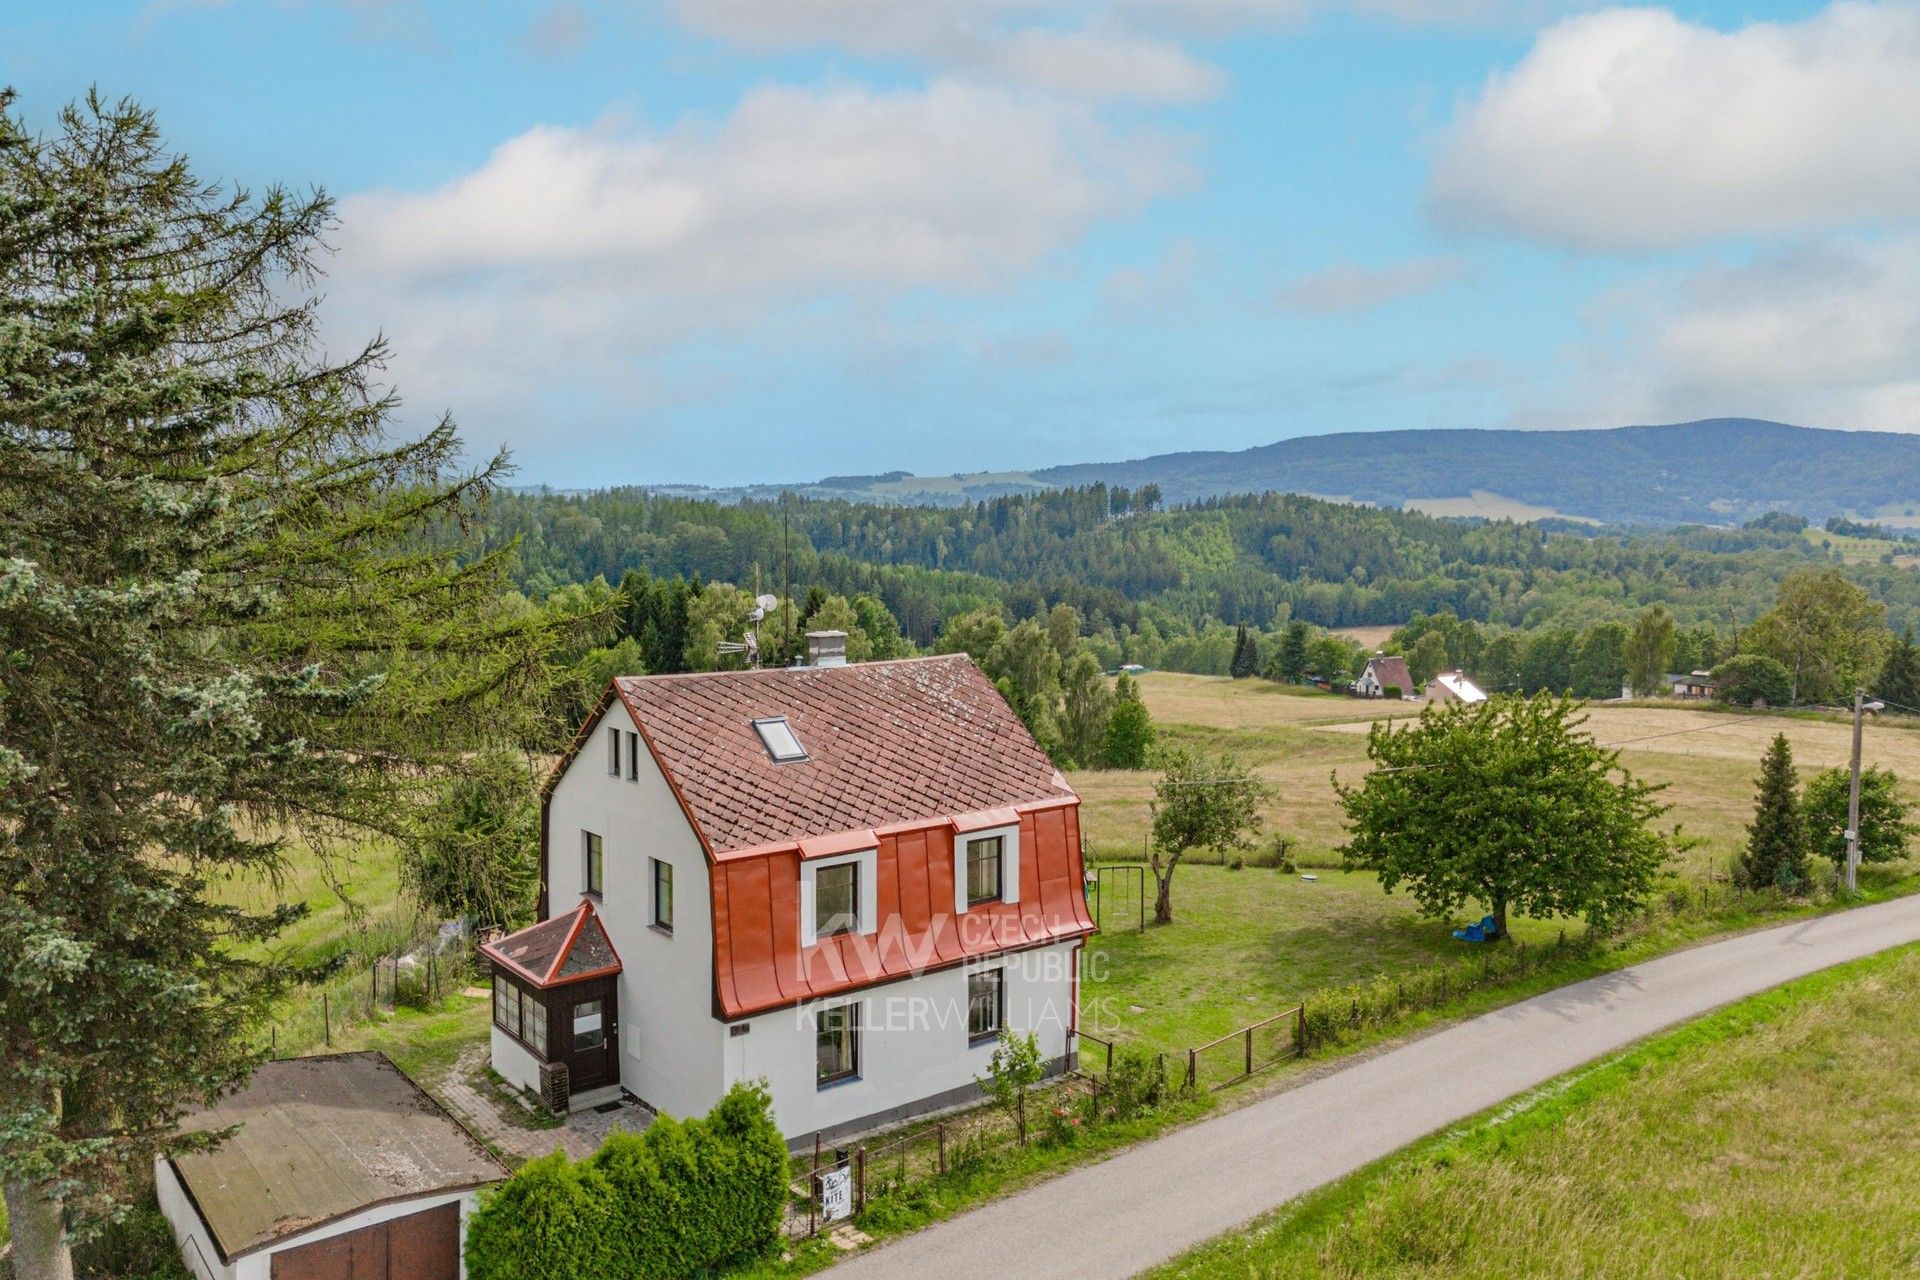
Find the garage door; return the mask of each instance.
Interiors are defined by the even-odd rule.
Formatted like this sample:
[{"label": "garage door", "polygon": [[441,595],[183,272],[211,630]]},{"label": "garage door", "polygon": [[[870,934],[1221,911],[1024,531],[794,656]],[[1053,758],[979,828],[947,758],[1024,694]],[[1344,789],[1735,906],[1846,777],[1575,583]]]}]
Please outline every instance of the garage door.
[{"label": "garage door", "polygon": [[455,1203],[394,1219],[345,1234],[276,1252],[272,1257],[271,1280],[459,1280],[459,1205]]}]

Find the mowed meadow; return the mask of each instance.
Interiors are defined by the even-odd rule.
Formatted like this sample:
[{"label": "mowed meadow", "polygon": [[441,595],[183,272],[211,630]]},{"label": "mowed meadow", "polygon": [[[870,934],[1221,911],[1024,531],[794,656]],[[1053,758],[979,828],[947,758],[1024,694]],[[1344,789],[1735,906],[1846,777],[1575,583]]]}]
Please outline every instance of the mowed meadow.
[{"label": "mowed meadow", "polygon": [[[1250,864],[1241,869],[1184,862],[1174,880],[1174,925],[1141,929],[1132,873],[1111,870],[1102,875],[1101,934],[1088,948],[1083,990],[1085,1027],[1097,1034],[1173,1053],[1289,1007],[1307,993],[1445,962],[1471,962],[1479,949],[1451,937],[1460,920],[1429,920],[1404,893],[1386,895],[1371,873],[1340,871],[1343,823],[1331,776],[1357,782],[1366,773],[1366,732],[1376,720],[1418,716],[1419,704],[1364,701],[1281,686],[1268,681],[1153,673],[1139,681],[1163,741],[1236,752],[1275,790],[1264,811],[1267,834],[1287,836],[1303,876]],[[1776,732],[1788,735],[1803,774],[1848,762],[1852,729],[1844,720],[1742,714],[1675,704],[1598,704],[1587,708],[1588,728],[1600,742],[1621,744],[1623,764],[1644,778],[1665,785],[1670,821],[1699,841],[1672,869],[1680,885],[1720,883],[1746,835],[1760,756]],[[1154,772],[1087,771],[1070,775],[1083,800],[1083,825],[1090,860],[1136,863],[1145,857]],[[1864,759],[1896,771],[1910,800],[1920,800],[1920,728],[1905,719],[1884,719],[1866,727]],[[1767,918],[1744,909],[1664,924],[1660,933],[1622,943],[1646,953]],[[1518,919],[1512,925],[1516,940],[1540,945],[1581,929],[1579,921]],[[1912,860],[1905,866],[1867,871],[1870,889],[1911,888]]]}]

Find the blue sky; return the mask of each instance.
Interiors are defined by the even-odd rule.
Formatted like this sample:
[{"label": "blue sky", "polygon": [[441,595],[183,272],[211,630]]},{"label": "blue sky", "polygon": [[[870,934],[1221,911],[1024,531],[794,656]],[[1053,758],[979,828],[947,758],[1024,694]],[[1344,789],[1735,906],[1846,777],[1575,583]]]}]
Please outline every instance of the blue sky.
[{"label": "blue sky", "polygon": [[0,75],[36,126],[90,85],[146,103],[202,175],[250,185],[318,183],[341,201],[324,323],[331,343],[386,332],[408,423],[452,411],[476,449],[507,442],[527,483],[801,480],[843,472],[997,470],[1377,428],[1602,426],[1726,414],[1844,427],[1920,430],[1920,7],[1912,2],[1606,9],[1517,0],[698,0],[449,4],[423,0],[13,0],[0,8]]}]

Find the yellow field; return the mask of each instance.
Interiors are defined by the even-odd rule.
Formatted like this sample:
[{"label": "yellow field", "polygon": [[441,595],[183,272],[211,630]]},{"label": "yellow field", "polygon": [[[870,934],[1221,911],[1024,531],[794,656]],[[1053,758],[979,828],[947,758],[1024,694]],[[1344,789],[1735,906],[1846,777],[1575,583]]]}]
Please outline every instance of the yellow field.
[{"label": "yellow field", "polygon": [[1361,626],[1330,629],[1335,634],[1349,638],[1370,650],[1375,650],[1382,646],[1398,628],[1392,625],[1381,626]]},{"label": "yellow field", "polygon": [[[1269,830],[1293,837],[1307,862],[1335,862],[1343,831],[1330,774],[1353,780],[1365,772],[1365,732],[1376,718],[1418,715],[1419,704],[1365,701],[1287,689],[1268,681],[1153,673],[1141,678],[1142,693],[1165,739],[1235,750],[1278,792],[1266,815]],[[1705,842],[1692,857],[1700,865],[1723,863],[1738,850],[1750,815],[1759,759],[1775,733],[1786,733],[1803,776],[1821,768],[1847,763],[1851,728],[1843,721],[1743,715],[1694,708],[1599,704],[1588,710],[1590,730],[1600,742],[1621,747],[1623,763],[1650,781],[1667,784],[1672,818]],[[1154,774],[1099,771],[1074,774],[1071,780],[1086,801],[1082,814],[1090,850],[1109,856],[1135,855],[1142,849]],[[1920,730],[1904,718],[1869,725],[1863,757],[1907,779],[1909,794],[1920,800]]]},{"label": "yellow field", "polygon": [[1422,512],[1435,517],[1478,517],[1526,522],[1554,518],[1590,525],[1598,525],[1600,521],[1587,517],[1564,514],[1552,508],[1530,504],[1489,491],[1473,489],[1468,497],[1434,497],[1406,499],[1401,505],[1403,509]]}]

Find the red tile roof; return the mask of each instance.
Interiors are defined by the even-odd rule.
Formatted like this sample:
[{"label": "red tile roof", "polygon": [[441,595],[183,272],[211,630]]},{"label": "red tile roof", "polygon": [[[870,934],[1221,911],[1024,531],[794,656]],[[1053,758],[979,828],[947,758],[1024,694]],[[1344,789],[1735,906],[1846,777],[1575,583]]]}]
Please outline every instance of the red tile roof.
[{"label": "red tile roof", "polygon": [[[992,684],[965,654],[941,657],[820,667],[615,679],[615,689],[631,713],[714,857],[823,836],[1073,797],[1074,793]],[[805,760],[776,764],[753,726],[754,719],[783,716],[808,754]]]},{"label": "red tile roof", "polygon": [[622,965],[590,900],[582,900],[575,909],[482,946],[480,951],[501,966],[516,972],[540,988],[559,986],[587,978],[621,973]]},{"label": "red tile roof", "polygon": [[1403,656],[1388,655],[1369,658],[1367,665],[1373,672],[1376,680],[1383,686],[1398,687],[1403,695],[1412,695],[1417,691]]}]

